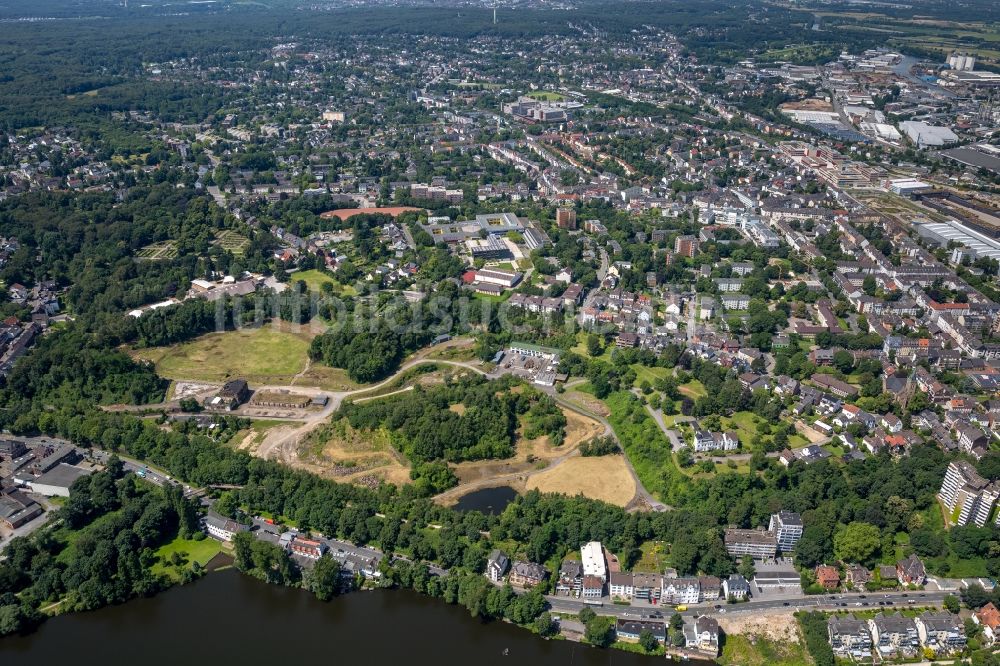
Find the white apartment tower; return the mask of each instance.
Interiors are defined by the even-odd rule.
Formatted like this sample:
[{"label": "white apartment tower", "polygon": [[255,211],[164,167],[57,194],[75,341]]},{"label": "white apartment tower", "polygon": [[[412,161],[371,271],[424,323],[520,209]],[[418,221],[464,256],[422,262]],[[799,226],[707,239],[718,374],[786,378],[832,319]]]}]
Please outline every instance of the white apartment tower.
[{"label": "white apartment tower", "polygon": [[781,511],[771,516],[768,530],[774,533],[776,537],[778,548],[781,552],[786,554],[792,552],[795,546],[801,537],[803,532],[803,525],[801,517],[798,513],[787,511]]},{"label": "white apartment tower", "polygon": [[951,513],[950,520],[953,524],[961,526],[971,523],[983,528],[987,522],[1000,494],[996,485],[986,480],[967,462],[959,460],[950,462],[938,496]]}]

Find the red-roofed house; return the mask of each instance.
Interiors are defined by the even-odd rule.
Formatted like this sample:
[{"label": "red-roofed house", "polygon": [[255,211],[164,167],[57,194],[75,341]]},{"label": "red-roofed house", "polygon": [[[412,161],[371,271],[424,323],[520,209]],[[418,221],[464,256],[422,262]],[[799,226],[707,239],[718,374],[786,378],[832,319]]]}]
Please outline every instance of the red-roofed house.
[{"label": "red-roofed house", "polygon": [[988,640],[991,643],[995,642],[1000,634],[1000,612],[991,601],[975,612],[973,618],[975,622],[983,627],[983,634]]},{"label": "red-roofed house", "polygon": [[825,565],[818,565],[815,571],[817,583],[826,589],[830,590],[837,589],[840,585],[840,578],[839,573],[836,567]]}]

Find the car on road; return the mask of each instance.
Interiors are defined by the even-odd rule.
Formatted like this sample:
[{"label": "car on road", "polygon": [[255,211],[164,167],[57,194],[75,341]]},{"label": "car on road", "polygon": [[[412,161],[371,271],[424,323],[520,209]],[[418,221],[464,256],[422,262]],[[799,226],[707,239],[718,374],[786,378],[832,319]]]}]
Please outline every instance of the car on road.
[{"label": "car on road", "polygon": [[788,606],[791,604],[788,602],[783,602],[783,606]]},{"label": "car on road", "polygon": [[718,604],[713,607],[715,608],[713,609],[718,610],[722,608],[722,606]]}]

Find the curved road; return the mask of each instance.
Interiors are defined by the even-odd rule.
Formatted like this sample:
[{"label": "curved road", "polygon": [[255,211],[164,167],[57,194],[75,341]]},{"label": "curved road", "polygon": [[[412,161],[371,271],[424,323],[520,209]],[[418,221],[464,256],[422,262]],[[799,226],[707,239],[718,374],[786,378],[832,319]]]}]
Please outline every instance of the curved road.
[{"label": "curved road", "polygon": [[[299,443],[307,436],[328,420],[340,407],[346,399],[375,392],[395,382],[402,374],[416,366],[428,364],[439,364],[465,369],[490,378],[497,378],[504,373],[488,373],[476,363],[423,357],[405,362],[395,373],[376,384],[348,391],[325,391],[317,387],[294,385],[265,385],[257,387],[256,391],[289,391],[312,396],[323,395],[329,399],[323,409],[301,419],[301,425],[293,427],[278,427],[270,430],[255,452],[258,457],[275,460],[291,465],[297,461]],[[618,439],[610,423],[603,417],[564,398],[551,387],[537,387],[553,397],[557,404],[581,416],[594,420],[604,426],[604,435]],[[643,485],[627,455],[623,455],[628,470],[635,484],[636,492],[628,507],[638,503],[647,505],[655,511],[663,511],[670,508],[656,499]],[[514,480],[526,472],[516,472],[474,482],[461,487],[461,492],[498,485]],[[575,450],[553,460],[552,465],[559,464],[579,453]],[[382,395],[372,396],[364,399],[373,399],[401,393],[413,387],[408,387]],[[449,496],[460,489],[456,488],[445,492],[439,498]],[[170,403],[157,406],[143,406],[144,409],[166,406]],[[423,353],[430,353],[434,348],[430,348]]]},{"label": "curved road", "polygon": [[280,390],[284,389],[305,392],[313,390],[328,397],[328,402],[322,410],[306,418],[301,426],[288,430],[278,427],[269,433],[256,452],[259,457],[287,462],[295,460],[295,449],[302,438],[323,424],[334,412],[338,410],[345,399],[355,396],[373,392],[393,383],[407,370],[422,364],[440,364],[463,368],[483,375],[488,374],[472,363],[428,358],[418,358],[405,363],[391,376],[371,386],[349,391],[328,392],[301,386],[292,387],[286,386],[265,386],[258,389],[271,390]]}]

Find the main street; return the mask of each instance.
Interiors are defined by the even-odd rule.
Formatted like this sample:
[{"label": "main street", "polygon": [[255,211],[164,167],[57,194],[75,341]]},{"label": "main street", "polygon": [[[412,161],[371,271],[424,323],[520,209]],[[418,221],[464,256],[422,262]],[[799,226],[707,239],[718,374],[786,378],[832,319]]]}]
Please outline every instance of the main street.
[{"label": "main street", "polygon": [[[687,616],[739,614],[784,613],[805,610],[841,611],[880,610],[892,611],[907,607],[940,607],[945,597],[956,592],[944,590],[901,590],[895,591],[834,593],[819,595],[806,595],[795,592],[767,594],[742,603],[729,604],[724,600],[714,600],[689,605],[680,613]],[[676,612],[674,605],[660,606],[641,602],[635,605],[618,605],[606,597],[587,602],[582,599],[559,595],[545,595],[552,612],[577,615],[585,606],[597,614],[621,618],[666,618]],[[325,544],[330,555],[341,562],[366,563],[378,563],[385,557],[385,553],[375,548],[358,546],[346,541],[305,533],[304,537],[317,539]],[[278,544],[282,529],[260,517],[254,517],[252,529],[256,538]],[[447,576],[448,570],[427,562],[431,575]],[[392,561],[412,561],[405,557],[393,554]]]},{"label": "main street", "polygon": [[[709,601],[690,605],[680,614],[689,616],[758,613],[785,613],[801,610],[848,611],[869,610],[897,610],[903,607],[940,606],[948,591],[892,591],[865,593],[842,593],[826,595],[773,595],[736,604],[728,604],[725,600]],[[576,614],[586,606],[598,614],[622,618],[656,617],[656,612],[667,618],[676,611],[674,607],[647,604],[637,605],[616,605],[606,597],[599,600],[603,605],[587,603],[580,599],[564,596],[546,595],[553,612]]]}]

